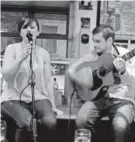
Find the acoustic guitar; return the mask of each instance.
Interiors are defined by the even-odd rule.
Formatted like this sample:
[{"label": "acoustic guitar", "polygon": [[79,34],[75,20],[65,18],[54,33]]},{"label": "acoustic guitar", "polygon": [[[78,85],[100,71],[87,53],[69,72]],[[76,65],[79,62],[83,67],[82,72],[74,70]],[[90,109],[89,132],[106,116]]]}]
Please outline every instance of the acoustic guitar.
[{"label": "acoustic guitar", "polygon": [[[84,101],[95,100],[101,97],[106,91],[109,85],[113,84],[115,80],[112,72],[115,68],[113,64],[113,61],[115,57],[110,53],[106,53],[102,55],[98,58],[98,60],[90,62],[85,62],[80,65],[79,69],[76,73],[77,75],[82,81],[90,79],[89,81],[94,83],[93,84],[93,85],[88,88],[89,87],[83,86],[82,87],[78,86],[74,81],[75,84],[75,87],[77,91],[78,96]],[[130,59],[135,56],[135,49],[134,49],[129,52],[125,54],[122,56],[120,57],[126,61]],[[69,93],[71,93],[74,89],[72,83],[73,85],[72,79],[71,81],[69,77],[69,84],[67,85],[70,85]]]}]

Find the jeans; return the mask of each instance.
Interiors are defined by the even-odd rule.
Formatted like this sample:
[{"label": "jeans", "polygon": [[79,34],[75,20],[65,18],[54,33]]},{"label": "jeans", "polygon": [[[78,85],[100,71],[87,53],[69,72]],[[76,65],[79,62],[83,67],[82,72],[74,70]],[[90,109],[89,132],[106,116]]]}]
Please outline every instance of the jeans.
[{"label": "jeans", "polygon": [[95,101],[93,101],[85,102],[79,111],[77,116],[76,123],[77,127],[80,128],[85,128],[90,129],[93,134],[94,134],[94,127],[101,118],[107,115],[108,115],[112,123],[112,133],[113,142],[129,142],[128,139],[129,134],[130,130],[130,125],[132,122],[134,117],[135,111],[135,107],[130,101],[113,98],[104,97]]},{"label": "jeans", "polygon": [[[13,119],[16,123],[18,127],[19,132],[21,132],[21,130],[29,131],[30,130],[30,126],[32,118],[32,103],[27,103],[22,101],[10,100],[12,101],[3,102],[1,105],[1,111],[2,115]],[[37,126],[37,130],[40,129],[45,133],[46,131],[48,132],[49,130],[49,133],[51,138],[53,137],[54,139],[54,136],[51,136],[52,135],[54,135],[56,126],[56,116],[53,111],[52,108],[52,106],[49,100],[45,99],[46,100],[36,100],[35,103],[35,116],[38,121],[39,126]],[[46,135],[44,134],[42,134],[42,141],[44,141]],[[18,138],[19,140],[19,137]]]}]

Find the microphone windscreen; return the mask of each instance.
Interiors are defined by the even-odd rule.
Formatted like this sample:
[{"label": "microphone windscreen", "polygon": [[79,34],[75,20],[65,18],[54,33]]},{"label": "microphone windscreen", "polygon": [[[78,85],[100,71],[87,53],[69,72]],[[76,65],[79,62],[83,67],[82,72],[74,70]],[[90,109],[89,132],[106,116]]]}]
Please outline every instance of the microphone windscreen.
[{"label": "microphone windscreen", "polygon": [[31,33],[27,33],[26,37],[27,37],[29,41],[33,41],[32,34]]}]

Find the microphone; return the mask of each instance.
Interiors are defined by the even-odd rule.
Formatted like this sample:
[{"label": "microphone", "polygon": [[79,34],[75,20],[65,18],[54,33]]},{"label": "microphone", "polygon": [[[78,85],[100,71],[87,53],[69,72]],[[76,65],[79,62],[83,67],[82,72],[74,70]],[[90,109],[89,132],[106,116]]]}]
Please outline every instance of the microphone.
[{"label": "microphone", "polygon": [[30,43],[31,45],[33,42],[33,37],[32,39],[33,35],[31,33],[27,33],[26,36],[28,39],[28,40]]},{"label": "microphone", "polygon": [[26,38],[27,37],[29,42],[31,46],[30,61],[30,68],[32,69],[33,68],[32,65],[32,49],[33,41],[33,37],[32,39],[33,35],[29,32],[26,34]]}]

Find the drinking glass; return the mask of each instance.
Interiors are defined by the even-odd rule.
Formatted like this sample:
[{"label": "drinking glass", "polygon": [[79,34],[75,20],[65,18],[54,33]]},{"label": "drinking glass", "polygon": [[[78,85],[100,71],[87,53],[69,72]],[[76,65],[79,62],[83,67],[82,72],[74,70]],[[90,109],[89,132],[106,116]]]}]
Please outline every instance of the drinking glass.
[{"label": "drinking glass", "polygon": [[91,132],[87,129],[77,129],[75,132],[75,138],[74,142],[90,142],[91,136]]}]

